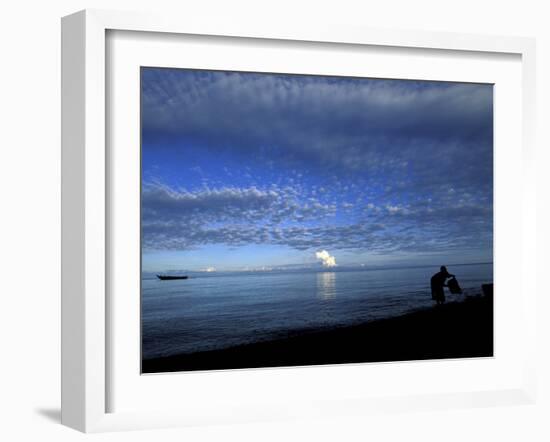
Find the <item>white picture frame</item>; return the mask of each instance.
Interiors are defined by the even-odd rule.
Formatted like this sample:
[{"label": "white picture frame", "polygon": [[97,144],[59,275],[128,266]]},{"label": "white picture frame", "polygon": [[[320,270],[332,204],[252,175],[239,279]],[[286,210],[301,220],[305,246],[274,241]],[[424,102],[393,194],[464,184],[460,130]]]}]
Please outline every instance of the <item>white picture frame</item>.
[{"label": "white picture frame", "polygon": [[[478,389],[461,393],[441,393],[409,396],[402,394],[348,399],[329,396],[302,412],[297,404],[254,409],[252,403],[242,404],[230,417],[200,411],[193,416],[175,411],[108,412],[110,348],[108,343],[109,303],[108,245],[111,240],[107,222],[111,202],[108,185],[106,120],[108,116],[106,73],[107,54],[106,37],[108,31],[135,31],[174,34],[281,40],[288,42],[337,43],[343,45],[367,45],[381,48],[430,49],[445,51],[468,51],[482,56],[487,53],[512,54],[521,57],[522,96],[521,145],[521,228],[516,232],[521,238],[521,254],[518,258],[523,272],[535,266],[535,187],[534,164],[535,42],[527,38],[349,28],[344,26],[305,25],[300,27],[279,24],[238,22],[224,23],[185,17],[162,17],[145,14],[87,10],[62,18],[62,348],[62,423],[84,432],[175,426],[214,422],[245,422],[250,420],[275,419],[293,416],[322,416],[330,414],[358,414],[381,409],[389,412],[407,409],[446,408],[534,402],[536,394],[535,369],[535,339],[525,341],[524,374],[521,384],[510,388],[488,390]],[[536,311],[535,282],[532,278],[521,278],[523,316],[519,323],[525,330],[524,336],[534,336]]]}]

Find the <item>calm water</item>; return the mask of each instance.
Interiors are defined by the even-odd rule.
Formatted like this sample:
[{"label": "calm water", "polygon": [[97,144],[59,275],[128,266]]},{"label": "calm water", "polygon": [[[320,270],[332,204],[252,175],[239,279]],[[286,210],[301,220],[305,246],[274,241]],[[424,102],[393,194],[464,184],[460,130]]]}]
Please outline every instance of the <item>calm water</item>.
[{"label": "calm water", "polygon": [[[142,357],[147,358],[214,349],[286,336],[290,333],[306,329],[315,329],[348,325],[393,316],[432,305],[429,283],[430,276],[439,269],[431,267],[374,270],[343,270],[320,272],[305,271],[277,272],[192,274],[189,280],[162,281],[147,275],[142,280]],[[455,274],[466,294],[479,293],[481,283],[492,282],[493,264],[449,266],[449,271]],[[463,299],[447,293],[447,301]]]}]

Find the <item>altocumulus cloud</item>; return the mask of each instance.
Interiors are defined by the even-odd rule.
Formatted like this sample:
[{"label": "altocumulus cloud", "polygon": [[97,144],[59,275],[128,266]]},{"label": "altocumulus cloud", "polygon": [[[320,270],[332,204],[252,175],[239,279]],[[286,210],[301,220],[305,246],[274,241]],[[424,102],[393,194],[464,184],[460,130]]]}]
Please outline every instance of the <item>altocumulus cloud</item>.
[{"label": "altocumulus cloud", "polygon": [[[471,244],[491,246],[492,242],[492,225],[491,208],[469,203],[451,207],[413,206],[391,206],[380,208],[372,207],[367,214],[362,214],[343,225],[334,224],[334,217],[339,210],[348,210],[344,202],[340,208],[318,202],[301,204],[293,192],[252,189],[224,188],[217,190],[204,189],[193,192],[173,190],[166,186],[152,185],[146,187],[142,197],[143,211],[142,226],[143,244],[146,249],[175,250],[187,250],[210,244],[222,244],[235,247],[251,244],[267,244],[287,246],[299,250],[317,249],[325,247],[356,250],[365,249],[375,253],[388,253],[401,250],[413,252],[442,251],[455,247],[463,248]],[[316,256],[328,267],[335,263],[335,258],[322,249]]]},{"label": "altocumulus cloud", "polygon": [[179,139],[189,139],[214,149],[230,148],[234,154],[256,154],[260,148],[274,150],[283,162],[308,162],[323,168],[391,170],[422,156],[430,158],[432,164],[440,163],[450,156],[480,155],[479,146],[492,142],[492,86],[467,84],[412,81],[390,81],[326,77],[148,69],[143,72],[143,133],[145,138],[171,135]]},{"label": "altocumulus cloud", "polygon": [[254,187],[248,188],[225,187],[218,189],[200,189],[195,191],[175,190],[165,185],[157,184],[149,184],[144,186],[142,194],[142,219],[145,223],[183,220],[190,222],[196,221],[202,223],[214,222],[218,223],[237,220],[241,222],[251,222],[260,220],[278,222],[285,220],[303,221],[313,219],[320,219],[334,215],[336,209],[335,205],[325,204],[311,198],[303,204],[297,199],[294,190],[288,187],[280,189],[274,186],[267,190],[260,190]]},{"label": "altocumulus cloud", "polygon": [[[179,187],[169,173],[144,182],[142,197],[142,242],[146,249],[191,250],[213,243],[234,247],[251,244],[279,245],[310,252],[353,250],[384,254],[406,252],[415,253],[470,249],[491,250],[492,242],[493,125],[492,85],[345,78],[160,69],[142,70],[142,116],[144,165],[152,165],[143,176],[153,175],[153,164],[165,157],[204,181],[202,188],[189,178]],[[173,175],[182,172],[173,168]]]}]

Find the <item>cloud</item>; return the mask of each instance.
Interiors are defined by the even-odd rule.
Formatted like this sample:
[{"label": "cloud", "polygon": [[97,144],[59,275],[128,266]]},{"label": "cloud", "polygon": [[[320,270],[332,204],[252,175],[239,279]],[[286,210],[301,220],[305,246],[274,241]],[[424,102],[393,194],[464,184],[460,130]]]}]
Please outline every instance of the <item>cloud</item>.
[{"label": "cloud", "polygon": [[145,140],[172,136],[182,142],[219,152],[231,151],[233,155],[256,155],[260,161],[263,152],[278,163],[298,165],[306,162],[313,168],[330,169],[338,173],[357,170],[390,171],[416,170],[418,165],[429,164],[438,168],[454,167],[473,156],[485,158],[492,153],[492,132],[493,92],[492,85],[440,82],[351,79],[332,77],[159,69],[149,68],[142,73],[143,133]]},{"label": "cloud", "polygon": [[[342,196],[350,192],[343,187],[354,182],[364,189],[363,200],[343,203],[349,212],[369,205],[403,220],[406,210],[412,218],[424,199],[432,198],[435,206],[449,207],[474,204],[492,208],[493,172],[493,89],[491,85],[441,82],[377,80],[310,76],[280,75],[148,68],[143,70],[142,80],[144,152],[152,155],[160,149],[173,149],[185,153],[186,159],[209,157],[220,161],[229,173],[224,185],[216,184],[216,191],[177,191],[180,196],[162,195],[162,188],[144,191],[145,208],[154,210],[155,217],[180,217],[191,212],[202,213],[204,222],[222,222],[241,217],[249,222],[268,216],[276,224],[286,221],[303,222],[313,219],[326,219],[336,213]],[[257,169],[295,172],[274,189],[265,187],[265,176],[255,177]],[[315,178],[318,184],[309,203],[297,200],[305,193],[297,187],[309,176]],[[188,167],[200,166],[206,181],[208,164],[199,162]]]},{"label": "cloud", "polygon": [[254,244],[286,246],[296,250],[361,250],[377,254],[387,254],[403,252],[435,252],[492,247],[492,205],[488,205],[473,196],[449,197],[435,201],[428,199],[407,204],[388,204],[381,209],[377,206],[355,212],[347,218],[345,223],[335,221],[335,216],[348,210],[343,202],[339,207],[319,201],[301,198],[295,192],[282,189],[273,190],[244,188],[201,189],[194,191],[178,191],[164,185],[145,186],[142,202],[142,243],[145,250],[191,250],[210,244],[220,244],[230,247],[239,247]]},{"label": "cloud", "polygon": [[320,219],[332,216],[336,211],[336,205],[324,203],[314,198],[310,198],[305,202],[298,200],[295,189],[289,187],[281,188],[274,185],[267,189],[259,189],[255,187],[240,188],[236,187],[224,187],[215,189],[203,188],[194,191],[178,190],[159,183],[145,183],[142,193],[142,219],[145,224],[152,222],[196,221],[202,224],[213,222],[221,223],[236,220],[250,222],[262,220],[268,220],[275,223],[290,219],[296,221],[304,221],[312,219]]},{"label": "cloud", "polygon": [[[289,130],[300,128],[306,132],[306,138],[311,141],[311,135],[328,135],[336,128],[330,139],[367,133],[385,136],[389,133],[410,136],[421,137],[426,134],[430,137],[446,138],[467,135],[479,136],[486,132],[486,120],[492,118],[492,85],[436,82],[354,79],[332,77],[179,70],[170,70],[149,68],[143,71],[144,122],[146,131],[176,132],[181,135],[196,134],[205,137],[237,132],[247,140],[274,137],[278,140]],[[264,124],[274,119],[273,124]]]},{"label": "cloud", "polygon": [[[492,248],[493,124],[492,85],[435,82],[378,80],[307,76],[271,75],[147,68],[142,71],[143,159],[145,181],[142,194],[142,239],[145,249],[188,250],[214,244],[236,247],[252,244],[283,246],[302,251],[365,251],[376,254],[434,252]],[[146,171],[148,159],[175,161],[168,175],[161,168]],[[179,160],[188,175],[173,177]],[[155,174],[169,181],[152,181]]]},{"label": "cloud", "polygon": [[317,252],[315,254],[316,258],[321,261],[323,266],[326,267],[333,267],[337,266],[336,262],[335,257],[330,255],[326,250],[321,250],[323,251]]}]

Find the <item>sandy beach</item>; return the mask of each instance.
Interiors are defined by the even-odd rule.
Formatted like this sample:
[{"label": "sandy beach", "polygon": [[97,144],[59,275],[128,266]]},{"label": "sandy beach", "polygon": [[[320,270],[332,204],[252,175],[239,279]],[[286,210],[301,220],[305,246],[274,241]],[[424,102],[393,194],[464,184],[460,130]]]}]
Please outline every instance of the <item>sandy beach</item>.
[{"label": "sandy beach", "polygon": [[223,369],[333,364],[338,363],[349,363],[480,357],[489,357],[493,355],[493,299],[478,296],[469,298],[459,303],[451,303],[395,317],[342,328],[290,334],[287,338],[232,347],[226,349],[208,351],[142,360],[142,372],[147,373]]}]

